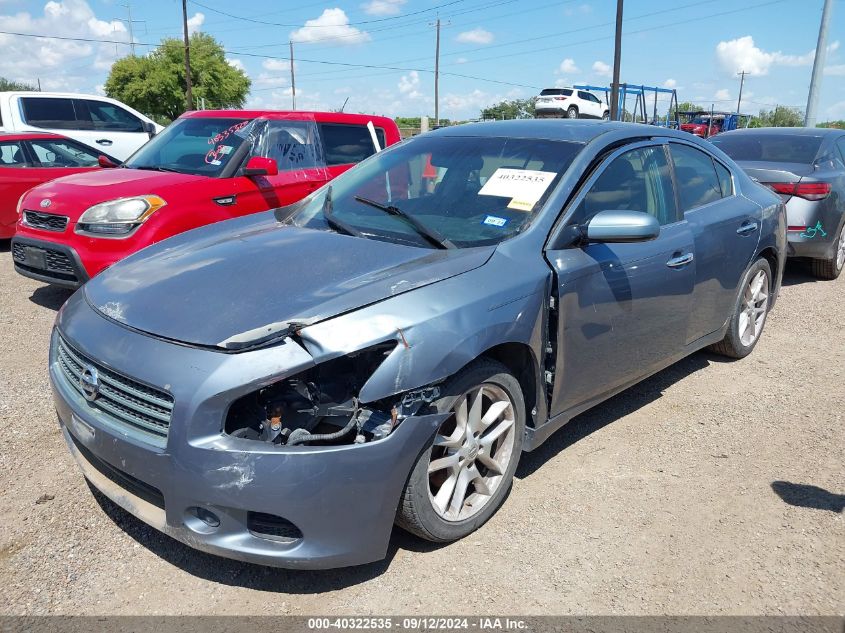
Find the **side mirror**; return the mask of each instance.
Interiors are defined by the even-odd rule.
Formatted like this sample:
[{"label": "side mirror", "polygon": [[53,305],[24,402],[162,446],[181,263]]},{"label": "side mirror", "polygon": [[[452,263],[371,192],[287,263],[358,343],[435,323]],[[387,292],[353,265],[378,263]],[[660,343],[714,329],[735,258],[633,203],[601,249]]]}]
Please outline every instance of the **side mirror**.
[{"label": "side mirror", "polygon": [[100,167],[105,168],[114,168],[119,166],[111,160],[111,159],[104,155],[99,155],[97,160]]},{"label": "side mirror", "polygon": [[149,138],[153,138],[156,134],[156,127],[154,123],[150,122],[143,122],[142,126],[144,131],[148,134]]},{"label": "side mirror", "polygon": [[243,176],[274,176],[278,174],[278,166],[276,160],[258,156],[252,156],[248,161],[243,171]]},{"label": "side mirror", "polygon": [[625,210],[606,210],[598,213],[587,223],[585,232],[587,240],[595,242],[620,243],[649,241],[658,237],[660,233],[660,225],[655,217],[644,212]]}]

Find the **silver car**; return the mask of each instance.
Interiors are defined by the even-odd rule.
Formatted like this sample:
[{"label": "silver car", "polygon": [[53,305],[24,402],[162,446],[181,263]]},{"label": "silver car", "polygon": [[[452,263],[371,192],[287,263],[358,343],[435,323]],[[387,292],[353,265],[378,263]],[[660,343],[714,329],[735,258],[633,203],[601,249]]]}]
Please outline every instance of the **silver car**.
[{"label": "silver car", "polygon": [[814,275],[823,279],[836,279],[845,267],[845,130],[809,128],[760,128],[737,130],[721,134],[712,139],[713,143],[737,162],[751,177],[768,186],[781,196],[786,206],[788,225],[788,257],[809,259]]}]

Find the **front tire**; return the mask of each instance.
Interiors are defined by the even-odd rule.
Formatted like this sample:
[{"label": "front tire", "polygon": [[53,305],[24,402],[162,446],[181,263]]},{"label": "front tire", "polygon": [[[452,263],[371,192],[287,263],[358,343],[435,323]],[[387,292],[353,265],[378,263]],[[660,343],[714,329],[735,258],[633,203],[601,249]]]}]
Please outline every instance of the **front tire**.
[{"label": "front tire", "polygon": [[500,507],[511,485],[522,449],[526,415],[523,395],[518,381],[501,363],[483,359],[472,363],[448,381],[442,391],[443,396],[432,405],[437,412],[453,412],[438,430],[431,444],[418,458],[401,497],[396,522],[402,528],[424,539],[435,542],[449,542],[465,537],[483,525]]},{"label": "front tire", "polygon": [[602,116],[602,120],[608,121],[610,119],[610,115],[609,111],[605,111]]},{"label": "front tire", "polygon": [[578,107],[574,106],[570,106],[567,111],[566,114],[567,118],[572,119],[577,119],[579,115]]},{"label": "front tire", "polygon": [[838,278],[845,266],[845,222],[843,222],[839,235],[834,245],[834,256],[830,259],[815,259],[811,261],[811,266],[813,275],[821,279],[830,280],[834,280]]},{"label": "front tire", "polygon": [[734,311],[730,319],[727,332],[724,339],[710,347],[712,351],[731,358],[740,359],[749,355],[758,342],[764,326],[771,302],[772,276],[770,265],[766,259],[760,257],[747,271],[740,286],[740,292],[735,304]]}]

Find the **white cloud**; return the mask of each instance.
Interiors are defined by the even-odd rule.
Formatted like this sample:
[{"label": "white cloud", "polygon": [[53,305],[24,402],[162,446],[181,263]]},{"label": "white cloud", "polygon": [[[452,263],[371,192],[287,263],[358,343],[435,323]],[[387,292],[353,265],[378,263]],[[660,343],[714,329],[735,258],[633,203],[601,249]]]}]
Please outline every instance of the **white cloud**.
[{"label": "white cloud", "polygon": [[361,5],[366,14],[372,15],[383,16],[396,15],[400,13],[402,5],[406,3],[407,0],[372,0],[362,5]]},{"label": "white cloud", "polygon": [[727,101],[731,99],[730,93],[728,89],[718,89],[714,95],[713,99],[716,101]]},{"label": "white cloud", "polygon": [[467,58],[463,57],[460,57],[455,60],[455,64],[464,64],[468,62],[469,61]]},{"label": "white cloud", "polygon": [[579,73],[580,70],[575,63],[574,59],[570,58],[565,58],[561,63],[559,69],[560,73],[574,74]]},{"label": "white cloud", "polygon": [[290,68],[290,64],[289,60],[273,59],[265,59],[262,63],[262,67],[266,70],[273,72],[289,72]]},{"label": "white cloud", "polygon": [[339,8],[325,9],[318,18],[306,21],[303,27],[290,33],[290,41],[302,43],[327,42],[342,44],[358,44],[369,41],[371,39],[369,34],[349,25],[349,19],[345,12]]},{"label": "white cloud", "polygon": [[836,103],[825,109],[828,119],[834,120],[845,119],[845,101],[840,101]]},{"label": "white cloud", "polygon": [[677,88],[677,82],[675,79],[669,78],[663,83],[663,87],[669,89],[673,89]]},{"label": "white cloud", "polygon": [[[0,76],[33,84],[40,78],[43,90],[94,91],[97,83],[102,83],[103,79],[91,70],[107,70],[116,59],[129,53],[129,45],[53,40],[0,35]],[[100,20],[85,0],[47,1],[40,16],[23,11],[7,15],[0,14],[0,30],[47,34],[66,37],[109,39],[128,43],[128,34],[125,25],[119,21]]]},{"label": "white cloud", "polygon": [[246,74],[246,69],[243,63],[240,59],[234,58],[226,58],[227,63],[234,68],[243,72]]},{"label": "white cloud", "polygon": [[[759,76],[767,75],[773,66],[799,67],[812,65],[815,54],[815,49],[801,55],[784,54],[779,51],[768,52],[756,46],[752,36],[748,35],[731,40],[719,42],[716,47],[716,54],[717,60],[724,71],[733,74],[744,70],[748,73]],[[835,41],[827,47],[828,52],[836,51],[840,45],[840,41]]]},{"label": "white cloud", "polygon": [[610,77],[612,74],[612,67],[606,63],[601,61],[595,61],[592,66],[592,69],[595,74],[601,76]]},{"label": "white cloud", "polygon": [[824,75],[831,76],[845,76],[845,64],[826,66],[824,70]]},{"label": "white cloud", "polygon": [[462,43],[468,43],[484,45],[492,43],[494,39],[494,35],[490,32],[481,27],[476,28],[468,31],[462,32],[456,37],[456,41]]},{"label": "white cloud", "polygon": [[201,30],[201,28],[205,20],[205,15],[200,12],[196,12],[192,17],[188,18],[187,22],[188,30],[189,34],[193,34]]},{"label": "white cloud", "polygon": [[564,10],[565,15],[569,17],[573,16],[577,14],[586,15],[591,13],[592,9],[591,5],[585,3],[573,8],[568,8]]},{"label": "white cloud", "polygon": [[410,71],[409,75],[403,75],[400,80],[397,86],[400,93],[402,95],[409,99],[419,99],[423,94],[418,90],[420,85],[419,73],[416,71]]}]

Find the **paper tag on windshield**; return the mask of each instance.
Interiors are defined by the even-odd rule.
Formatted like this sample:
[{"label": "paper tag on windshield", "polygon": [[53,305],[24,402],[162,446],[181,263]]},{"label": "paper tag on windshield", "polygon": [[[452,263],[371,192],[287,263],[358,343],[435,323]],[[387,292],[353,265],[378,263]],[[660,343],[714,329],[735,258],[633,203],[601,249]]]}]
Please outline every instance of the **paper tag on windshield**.
[{"label": "paper tag on windshield", "polygon": [[498,168],[489,178],[480,190],[478,195],[488,195],[512,198],[507,208],[530,211],[534,205],[542,196],[555,177],[556,173],[543,171],[502,168]]}]

